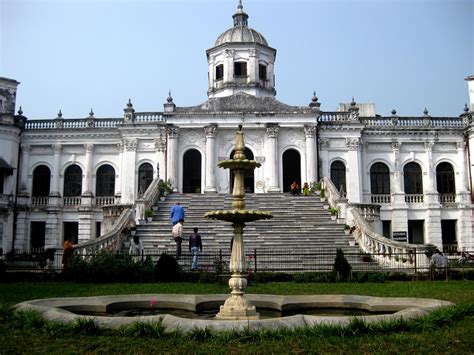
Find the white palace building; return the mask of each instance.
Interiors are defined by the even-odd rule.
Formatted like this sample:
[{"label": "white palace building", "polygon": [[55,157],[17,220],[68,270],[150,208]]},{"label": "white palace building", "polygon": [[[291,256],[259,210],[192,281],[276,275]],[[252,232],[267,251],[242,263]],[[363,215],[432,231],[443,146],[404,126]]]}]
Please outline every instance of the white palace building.
[{"label": "white palace building", "polygon": [[427,111],[420,117],[400,117],[394,110],[388,118],[378,115],[373,104],[346,103],[332,112],[322,111],[315,94],[307,106],[291,106],[276,100],[274,67],[277,53],[260,33],[248,26],[248,17],[240,2],[233,17],[233,26],[218,36],[213,47],[206,51],[209,79],[207,101],[196,106],[178,107],[170,95],[159,112],[137,112],[130,101],[125,105],[123,117],[99,118],[92,112],[85,118],[64,118],[60,111],[55,119],[27,119],[15,102],[18,81],[0,77],[0,244],[3,254],[12,250],[29,251],[39,248],[60,248],[65,238],[81,244],[97,238],[109,228],[104,225],[109,205],[135,205],[158,179],[169,180],[177,193],[225,194],[231,191],[231,179],[227,170],[217,168],[217,162],[232,155],[235,135],[238,125],[243,124],[247,158],[261,162],[261,167],[245,177],[246,192],[258,194],[287,192],[292,181],[312,183],[328,177],[339,192],[350,204],[380,204],[380,222],[374,227],[381,236],[392,239],[395,232],[407,234],[407,243],[454,247],[458,249],[474,250],[472,195],[472,180],[474,161],[474,76],[467,77],[470,103],[461,114],[450,117],[431,117]]}]

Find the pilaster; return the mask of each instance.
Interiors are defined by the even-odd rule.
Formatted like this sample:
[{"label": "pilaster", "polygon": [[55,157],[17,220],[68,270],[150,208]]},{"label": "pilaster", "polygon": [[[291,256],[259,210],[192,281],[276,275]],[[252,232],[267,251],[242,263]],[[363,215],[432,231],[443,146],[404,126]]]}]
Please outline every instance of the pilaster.
[{"label": "pilaster", "polygon": [[280,192],[279,179],[279,169],[278,146],[278,140],[279,128],[280,128],[278,124],[274,124],[268,123],[266,129],[267,136],[268,142],[268,159],[266,159],[266,165],[269,167],[265,170],[269,173],[268,179],[269,185],[266,192]]},{"label": "pilaster", "polygon": [[306,172],[307,177],[307,181],[312,182],[317,182],[317,161],[318,161],[316,145],[316,139],[317,125],[305,125],[304,128],[305,134],[306,162],[307,174]]},{"label": "pilaster", "polygon": [[177,187],[178,179],[178,147],[179,131],[179,127],[175,126],[167,126],[168,142],[168,152],[167,161],[168,179],[171,183],[174,191],[178,191]]},{"label": "pilaster", "polygon": [[209,193],[213,193],[217,192],[216,185],[216,168],[217,164],[216,159],[217,154],[216,149],[216,141],[217,125],[214,124],[204,127],[204,131],[206,138],[206,143],[205,178],[205,188],[204,192]]}]

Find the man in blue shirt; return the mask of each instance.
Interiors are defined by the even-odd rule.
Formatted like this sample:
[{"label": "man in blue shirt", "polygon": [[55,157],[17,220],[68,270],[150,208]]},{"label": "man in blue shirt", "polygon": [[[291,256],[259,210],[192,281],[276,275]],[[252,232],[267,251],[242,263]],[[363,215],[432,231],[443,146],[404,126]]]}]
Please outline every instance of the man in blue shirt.
[{"label": "man in blue shirt", "polygon": [[176,202],[175,205],[173,205],[170,211],[170,218],[172,225],[175,225],[180,220],[184,220],[185,216],[185,212],[183,207],[181,206],[179,202]]}]

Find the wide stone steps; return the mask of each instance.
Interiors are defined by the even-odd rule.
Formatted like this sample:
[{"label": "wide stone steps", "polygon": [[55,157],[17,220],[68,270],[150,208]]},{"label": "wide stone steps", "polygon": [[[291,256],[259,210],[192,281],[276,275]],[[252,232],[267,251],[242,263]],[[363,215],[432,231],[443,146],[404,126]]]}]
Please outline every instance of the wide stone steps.
[{"label": "wide stone steps", "polygon": [[[354,260],[349,260],[355,269],[366,268],[370,263],[361,263],[359,255],[359,247],[348,244],[354,237],[344,234],[344,227],[331,219],[329,213],[324,207],[318,196],[296,196],[276,194],[246,194],[246,209],[269,211],[273,214],[273,219],[247,223],[244,232],[245,247],[248,253],[263,251],[276,253],[274,258],[270,255],[265,255],[267,266],[273,270],[289,271],[314,270],[331,270],[336,248],[340,248]],[[185,268],[188,260],[186,254],[188,249],[186,236],[191,234],[194,227],[198,227],[203,240],[203,253],[216,254],[230,254],[230,242],[233,235],[231,223],[203,218],[205,213],[214,210],[232,209],[232,199],[231,195],[213,194],[170,194],[165,201],[160,201],[154,208],[153,221],[137,226],[137,232],[144,245],[146,255],[159,255],[164,252],[174,256],[175,244],[171,235],[171,225],[169,219],[169,211],[178,200],[185,210],[185,222],[183,228],[185,238],[183,242],[183,257],[180,261]],[[294,262],[281,258],[277,253],[300,253],[308,250],[312,255],[297,257]],[[322,254],[332,255],[327,263],[314,256]]]}]

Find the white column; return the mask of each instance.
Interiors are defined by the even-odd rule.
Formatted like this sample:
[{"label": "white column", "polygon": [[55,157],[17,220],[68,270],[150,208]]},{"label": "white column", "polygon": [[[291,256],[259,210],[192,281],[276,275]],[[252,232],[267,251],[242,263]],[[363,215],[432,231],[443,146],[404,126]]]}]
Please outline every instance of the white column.
[{"label": "white column", "polygon": [[82,191],[82,195],[86,195],[87,196],[92,195],[91,189],[92,181],[92,160],[93,156],[94,144],[90,143],[86,144],[84,144],[85,152],[85,164],[84,181]]},{"label": "white column", "polygon": [[171,182],[174,191],[178,191],[178,147],[179,131],[179,127],[173,126],[169,126],[167,130],[168,138],[168,145],[167,168],[167,178]]},{"label": "white column", "polygon": [[136,186],[135,182],[136,172],[136,159],[137,139],[124,139],[124,145],[125,149],[123,154],[122,169],[120,176],[123,181],[123,188],[121,198],[121,203],[134,203],[135,198]]},{"label": "white column", "polygon": [[217,125],[213,124],[205,127],[204,128],[206,139],[206,147],[205,170],[205,188],[204,192],[217,192],[216,185],[216,172],[217,168],[216,147],[216,139]]},{"label": "white column", "polygon": [[278,145],[278,138],[279,128],[280,128],[278,124],[268,124],[266,130],[268,141],[268,156],[265,160],[267,167],[266,171],[268,172],[268,183],[267,192],[280,192],[279,181],[279,168]]},{"label": "white column", "polygon": [[469,189],[469,182],[467,176],[467,169],[465,149],[465,142],[463,141],[459,141],[456,145],[458,158],[457,160],[459,163],[459,180],[456,182],[457,190],[461,192],[468,191]]},{"label": "white column", "polygon": [[59,189],[60,167],[61,151],[62,147],[60,144],[56,144],[52,146],[54,155],[53,158],[52,184],[50,195],[51,196],[60,196]]},{"label": "white column", "polygon": [[348,183],[346,187],[347,189],[347,196],[348,200],[354,203],[361,203],[362,187],[360,163],[360,150],[361,144],[359,136],[354,138],[346,138],[346,145],[349,151],[348,154],[348,160],[347,165],[348,171],[348,175],[346,180]]},{"label": "white column", "polygon": [[19,190],[24,193],[28,191],[28,185],[29,167],[29,163],[31,150],[31,146],[26,144],[22,144],[21,147],[22,151],[21,162],[21,179],[20,188]]},{"label": "white column", "polygon": [[[400,148],[400,143],[394,141],[391,145],[393,156],[394,165],[394,169],[393,178],[391,184],[391,196],[393,204],[396,208],[407,208],[404,191],[402,190],[402,186],[400,166],[400,160],[399,156]],[[397,231],[401,230],[399,228]]]},{"label": "white column", "polygon": [[234,80],[233,75],[234,77],[234,61],[233,63],[234,50],[228,48],[225,52],[225,57],[224,72],[223,83],[233,82]]},{"label": "white column", "polygon": [[305,125],[304,127],[306,143],[306,168],[307,170],[306,174],[308,183],[317,182],[317,162],[318,158],[317,155],[316,142],[316,138],[317,126],[313,125],[309,126],[310,125]]},{"label": "white column", "polygon": [[257,58],[258,52],[256,49],[252,48],[253,49],[249,49],[249,60],[248,67],[249,83],[253,84],[259,81],[259,76],[258,69],[259,67]]},{"label": "white column", "polygon": [[208,74],[209,82],[209,89],[211,89],[215,87],[214,83],[215,71],[215,55],[214,57],[213,55],[209,57],[208,66],[209,76]]},{"label": "white column", "polygon": [[156,138],[155,141],[156,156],[157,172],[156,176],[164,181],[166,180],[166,168],[165,153],[166,149],[165,138],[163,135],[163,131],[160,127],[160,134],[159,138]]},{"label": "white column", "polygon": [[427,164],[427,184],[426,191],[429,192],[435,192],[434,175],[434,169],[432,159],[432,151],[434,144],[433,142],[425,142],[425,149]]}]

